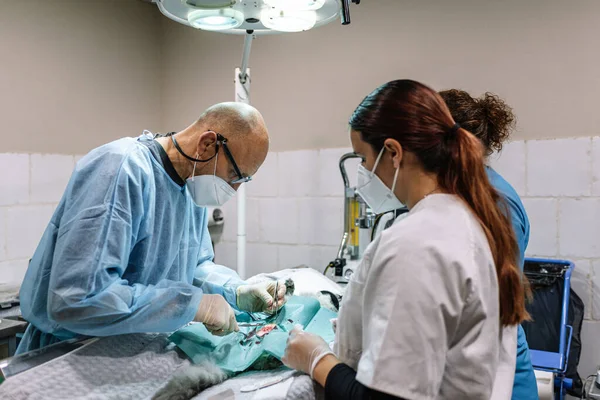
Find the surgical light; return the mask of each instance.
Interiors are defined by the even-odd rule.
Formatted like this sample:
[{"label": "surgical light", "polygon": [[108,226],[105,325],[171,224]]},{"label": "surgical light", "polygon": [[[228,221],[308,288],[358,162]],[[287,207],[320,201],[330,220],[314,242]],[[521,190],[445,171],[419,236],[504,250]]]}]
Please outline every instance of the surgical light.
[{"label": "surgical light", "polygon": [[321,9],[325,3],[325,0],[264,0],[265,5],[278,9],[282,10],[299,11],[313,11]]},{"label": "surgical light", "polygon": [[277,9],[267,9],[262,12],[261,19],[262,24],[267,28],[275,31],[284,32],[299,32],[308,30],[314,27],[317,19],[315,11],[292,11]]},{"label": "surgical light", "polygon": [[[349,15],[348,4],[357,3],[361,0],[145,0],[156,4],[162,13],[169,18],[179,23],[201,29],[216,30],[222,33],[245,35],[250,33],[255,36],[286,33],[287,32],[299,32],[317,28],[341,19],[343,24],[349,23]],[[212,16],[228,17],[227,24],[224,18],[208,18]]]},{"label": "surgical light", "polygon": [[188,20],[191,26],[198,29],[213,31],[218,31],[238,28],[244,21],[244,16],[242,12],[229,8],[223,8],[225,9],[205,10],[199,10],[193,11],[188,14]]}]

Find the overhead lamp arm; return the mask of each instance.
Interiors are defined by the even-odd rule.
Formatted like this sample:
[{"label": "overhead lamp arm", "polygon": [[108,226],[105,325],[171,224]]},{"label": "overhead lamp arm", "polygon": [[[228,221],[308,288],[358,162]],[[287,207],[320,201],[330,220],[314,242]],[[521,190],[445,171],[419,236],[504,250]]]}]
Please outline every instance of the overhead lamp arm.
[{"label": "overhead lamp arm", "polygon": [[359,4],[361,0],[342,0],[342,9],[341,11],[342,25],[348,25],[351,23],[350,14],[350,3]]},{"label": "overhead lamp arm", "polygon": [[245,84],[248,77],[247,73],[252,42],[255,37],[253,30],[247,30],[246,33],[244,43],[243,53],[239,79],[242,84]]}]

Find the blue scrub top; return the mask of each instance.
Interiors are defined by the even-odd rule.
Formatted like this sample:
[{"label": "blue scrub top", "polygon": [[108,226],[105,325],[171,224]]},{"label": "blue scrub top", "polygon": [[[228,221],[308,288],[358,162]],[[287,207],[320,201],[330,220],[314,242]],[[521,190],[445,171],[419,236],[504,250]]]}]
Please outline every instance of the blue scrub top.
[{"label": "blue scrub top", "polygon": [[[524,207],[519,196],[515,190],[504,178],[491,168],[487,167],[487,174],[491,184],[496,189],[506,202],[508,207],[513,228],[520,251],[520,268],[523,269],[525,254],[529,239],[530,229],[529,221]],[[530,358],[528,345],[524,331],[520,325],[518,329],[517,348],[517,357],[515,377],[512,395],[512,400],[538,400],[537,383]]]},{"label": "blue scrub top", "polygon": [[78,162],[62,198],[33,256],[20,291],[21,310],[25,319],[31,323],[18,349],[19,353],[78,336],[103,336],[132,333],[175,331],[194,319],[203,293],[220,294],[234,307],[236,303],[235,290],[243,282],[233,270],[213,263],[214,252],[208,230],[206,208],[196,206],[185,185],[177,184],[167,172],[160,161],[153,157],[147,142],[153,140],[148,134],[136,138],[123,138],[95,149]]}]

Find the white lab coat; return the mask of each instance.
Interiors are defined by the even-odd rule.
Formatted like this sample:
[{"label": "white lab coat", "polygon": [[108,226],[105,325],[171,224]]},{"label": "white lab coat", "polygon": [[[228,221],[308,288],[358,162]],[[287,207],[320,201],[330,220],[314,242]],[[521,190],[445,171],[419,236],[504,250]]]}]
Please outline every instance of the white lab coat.
[{"label": "white lab coat", "polygon": [[[516,328],[513,344],[500,345],[510,340],[512,334],[502,335],[499,324],[498,286],[493,258],[483,230],[469,208],[455,196],[435,193],[420,201],[407,216],[382,233],[366,250],[363,260],[349,283],[338,318],[334,350],[340,360],[357,370],[357,380],[369,388],[408,399],[490,400],[497,371],[502,370],[502,377],[495,386],[506,391],[493,399],[510,399],[516,353]],[[513,366],[498,367],[503,360]]]}]

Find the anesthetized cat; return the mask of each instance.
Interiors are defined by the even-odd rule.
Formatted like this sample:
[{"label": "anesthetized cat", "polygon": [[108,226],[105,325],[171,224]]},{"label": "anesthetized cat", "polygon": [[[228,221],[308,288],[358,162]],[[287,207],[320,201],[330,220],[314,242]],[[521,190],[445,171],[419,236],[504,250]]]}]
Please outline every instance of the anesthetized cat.
[{"label": "anesthetized cat", "polygon": [[[200,363],[183,366],[176,371],[166,385],[164,386],[153,396],[152,400],[187,400],[192,398],[202,391],[215,385],[219,384],[235,375],[228,373],[223,370],[210,358]],[[277,359],[268,355],[261,358],[254,363],[251,369],[256,370],[271,370],[279,367],[283,364]],[[286,285],[286,295],[290,296],[294,294],[294,281],[288,278],[285,283]]]}]

